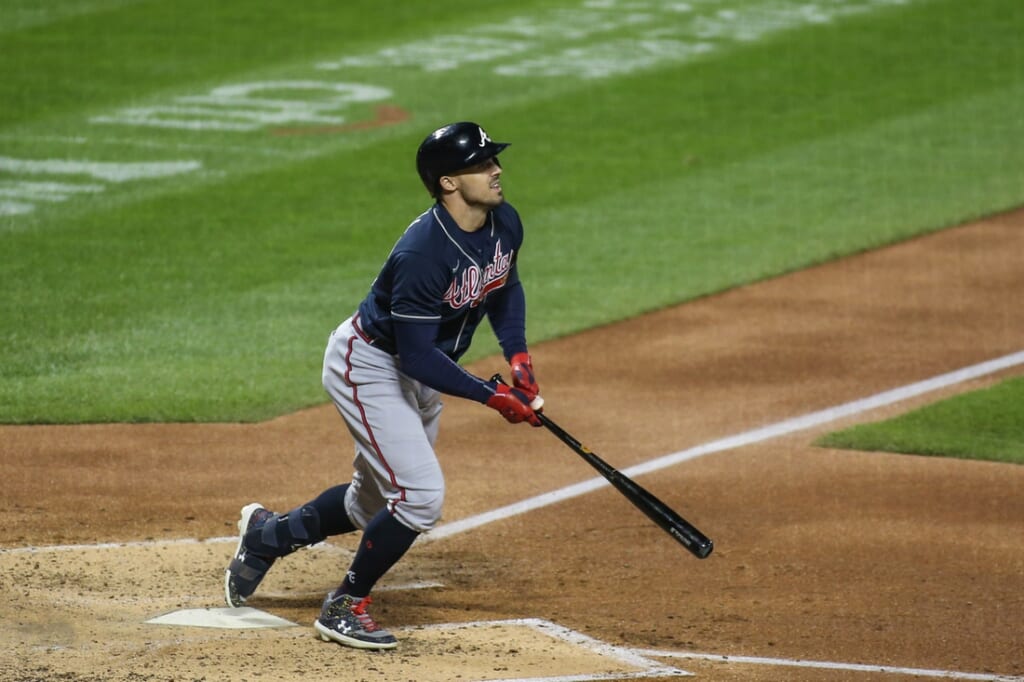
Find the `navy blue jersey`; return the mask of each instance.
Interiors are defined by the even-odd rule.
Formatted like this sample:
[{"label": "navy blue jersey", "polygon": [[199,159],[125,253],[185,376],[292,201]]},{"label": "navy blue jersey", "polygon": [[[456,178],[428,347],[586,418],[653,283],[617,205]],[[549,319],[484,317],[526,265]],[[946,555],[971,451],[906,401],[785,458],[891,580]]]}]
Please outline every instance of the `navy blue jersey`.
[{"label": "navy blue jersey", "polygon": [[[438,325],[434,346],[453,361],[457,361],[469,347],[474,333],[489,308],[489,300],[499,296],[499,290],[520,286],[515,263],[523,240],[523,227],[517,211],[506,202],[491,210],[483,227],[472,234],[461,230],[445,208],[439,203],[418,217],[398,240],[374,282],[368,295],[359,306],[359,323],[381,348],[396,353],[394,322]],[[525,340],[502,338],[498,337],[507,353],[512,346],[525,345]],[[514,335],[525,335],[520,328]]]}]

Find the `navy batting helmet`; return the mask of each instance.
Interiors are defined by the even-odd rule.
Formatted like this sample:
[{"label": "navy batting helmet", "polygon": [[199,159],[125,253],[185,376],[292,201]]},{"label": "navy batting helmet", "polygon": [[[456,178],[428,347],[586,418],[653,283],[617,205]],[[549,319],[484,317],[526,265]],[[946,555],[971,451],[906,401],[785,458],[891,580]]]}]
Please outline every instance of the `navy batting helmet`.
[{"label": "navy batting helmet", "polygon": [[440,188],[438,183],[441,177],[480,163],[496,156],[510,144],[493,142],[482,127],[472,122],[456,122],[433,131],[421,144],[418,150],[416,162],[419,175],[425,186],[432,196],[438,196]]}]

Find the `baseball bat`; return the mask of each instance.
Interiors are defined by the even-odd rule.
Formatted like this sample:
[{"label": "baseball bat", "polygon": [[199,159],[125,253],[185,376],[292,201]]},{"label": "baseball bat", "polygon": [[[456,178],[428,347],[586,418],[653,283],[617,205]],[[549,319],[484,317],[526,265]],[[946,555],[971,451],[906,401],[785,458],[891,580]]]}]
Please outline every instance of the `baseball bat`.
[{"label": "baseball bat", "polygon": [[[695,556],[701,559],[707,558],[713,552],[713,542],[697,528],[647,490],[604,460],[559,426],[541,411],[536,413],[542,424],[546,428],[593,467],[636,507]],[[496,374],[491,380],[501,383],[505,383],[500,375]]]}]

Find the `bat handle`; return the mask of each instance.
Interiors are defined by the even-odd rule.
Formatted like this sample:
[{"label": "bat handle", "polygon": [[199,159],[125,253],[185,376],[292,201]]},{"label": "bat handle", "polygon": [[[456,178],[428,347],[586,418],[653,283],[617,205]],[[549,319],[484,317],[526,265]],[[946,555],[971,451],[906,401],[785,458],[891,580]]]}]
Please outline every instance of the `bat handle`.
[{"label": "bat handle", "polygon": [[[538,395],[528,404],[534,411],[538,413],[538,417],[540,417],[543,423],[546,419],[538,412],[544,407],[544,399]],[[492,381],[504,385],[508,385],[504,380],[500,373],[495,373],[491,378]]]}]

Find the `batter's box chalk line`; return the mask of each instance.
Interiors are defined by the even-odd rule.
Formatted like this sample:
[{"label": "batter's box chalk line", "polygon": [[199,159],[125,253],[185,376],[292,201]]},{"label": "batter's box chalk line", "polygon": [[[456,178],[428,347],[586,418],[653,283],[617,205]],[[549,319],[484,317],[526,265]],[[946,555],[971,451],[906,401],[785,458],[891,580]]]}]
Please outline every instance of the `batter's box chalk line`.
[{"label": "batter's box chalk line", "polygon": [[[693,660],[738,665],[784,667],[852,672],[878,673],[936,679],[963,680],[978,682],[1024,682],[1024,677],[1008,675],[870,664],[747,656],[622,647],[609,644],[547,620],[528,618],[412,626],[398,629],[403,632],[433,631],[454,632],[461,630],[501,627],[524,627],[564,643],[639,670],[605,673],[523,678],[501,678],[500,682],[598,682],[605,680],[650,679],[694,676],[690,672],[659,663],[655,658]],[[297,624],[250,607],[235,608],[215,608],[178,610],[147,620],[148,624],[235,629],[293,627]],[[489,680],[479,680],[475,682],[498,682]]]},{"label": "batter's box chalk line", "polygon": [[[521,627],[540,633],[569,646],[578,648],[596,655],[601,659],[608,659],[617,665],[638,669],[613,672],[525,678],[506,678],[482,679],[475,682],[528,682],[598,682],[605,680],[649,679],[693,676],[689,672],[657,662],[633,650],[609,644],[546,620],[538,619],[513,619],[439,624],[398,628],[395,632],[457,632],[461,630],[501,627]],[[147,620],[148,624],[161,625],[236,629],[293,627],[297,624],[251,607],[215,608],[178,610]]]},{"label": "batter's box chalk line", "polygon": [[[407,627],[400,630],[408,632],[437,630],[448,631],[494,627],[524,627],[543,634],[566,644],[583,649],[621,664],[640,669],[633,672],[625,671],[605,673],[525,678],[500,678],[500,682],[598,682],[606,680],[648,679],[693,676],[693,673],[660,663],[645,656],[635,650],[609,644],[546,620],[533,618],[452,623]],[[490,680],[479,680],[475,682],[490,682]]]},{"label": "batter's box chalk line", "polygon": [[631,653],[655,657],[696,660],[745,665],[790,667],[821,670],[892,674],[901,676],[908,675],[917,678],[930,678],[987,682],[1024,682],[1024,677],[985,673],[978,673],[881,665],[820,661],[742,656],[646,649],[633,649]]}]

